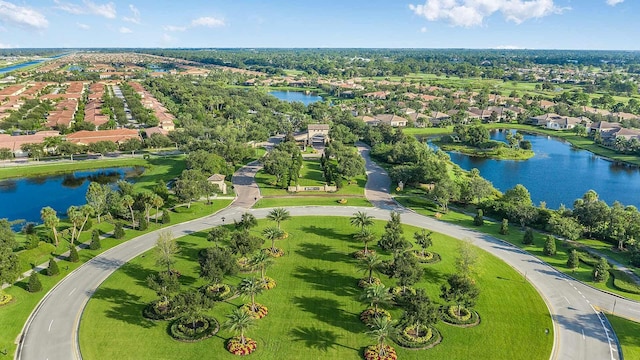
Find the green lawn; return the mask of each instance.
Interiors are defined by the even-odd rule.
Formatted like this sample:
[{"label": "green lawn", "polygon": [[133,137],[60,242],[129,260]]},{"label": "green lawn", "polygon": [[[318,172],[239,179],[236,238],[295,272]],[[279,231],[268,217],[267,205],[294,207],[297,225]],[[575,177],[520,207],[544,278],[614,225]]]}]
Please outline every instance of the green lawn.
[{"label": "green lawn", "polygon": [[[142,232],[135,230],[126,230],[125,238],[120,240],[107,238],[101,241],[102,248],[98,250],[92,250],[86,249],[79,252],[81,262],[73,263],[65,261],[59,261],[60,275],[53,277],[49,277],[42,274],[40,278],[43,285],[43,291],[36,293],[30,293],[26,291],[27,279],[21,281],[6,289],[6,292],[14,296],[15,301],[8,305],[0,307],[0,349],[6,348],[9,354],[14,354],[16,347],[15,341],[28,317],[39,300],[59,281],[70,272],[98,254],[144,233],[155,230],[164,225],[151,222],[147,231]],[[190,209],[183,207],[177,208],[171,214],[172,224],[202,217],[215,212],[229,205],[232,200],[216,200],[210,205],[199,203],[193,203]],[[65,240],[61,242],[57,249],[52,245],[41,242],[39,250],[26,254],[19,254],[20,258],[21,270],[29,270],[33,264],[39,264],[48,260],[51,255],[60,254],[68,250],[68,244]],[[104,232],[113,230],[113,226],[106,222],[93,225]],[[81,234],[81,241],[88,241],[90,237],[90,230]]]},{"label": "green lawn", "polygon": [[640,332],[640,323],[638,323],[618,317],[613,315],[607,314],[607,317],[613,327],[622,348],[623,355],[627,359],[640,359],[640,337],[637,336]]},{"label": "green lawn", "polygon": [[[326,206],[359,206],[370,207],[372,206],[366,198],[362,197],[343,197],[327,195],[329,196],[308,196],[287,197],[278,197],[262,198],[252,207],[257,208],[288,207],[289,206],[303,206],[307,205]],[[348,200],[344,205],[337,202],[342,199]]]},{"label": "green lawn", "polygon": [[[260,348],[251,357],[257,359],[361,359],[363,347],[373,343],[365,334],[367,328],[358,320],[359,313],[367,307],[358,300],[362,290],[356,286],[357,279],[361,277],[350,254],[362,247],[351,239],[355,229],[349,225],[349,218],[325,217],[301,218],[287,220],[282,226],[290,235],[276,244],[287,252],[266,272],[278,282],[277,287],[257,297],[257,301],[269,307],[269,315],[247,334],[257,340]],[[485,252],[478,250],[479,258],[477,282],[481,289],[481,295],[476,308],[482,318],[481,324],[473,328],[459,328],[440,323],[436,325],[443,335],[443,343],[428,351],[410,351],[396,347],[400,359],[548,359],[553,341],[553,335],[545,335],[544,330],[552,327],[547,308],[532,286],[506,264]],[[235,359],[224,348],[224,341],[232,335],[225,329],[212,338],[196,343],[183,343],[172,340],[167,334],[167,322],[152,322],[141,318],[142,307],[156,296],[146,285],[146,277],[156,270],[153,252],[148,252],[125,265],[102,284],[88,304],[83,314],[79,335],[83,357],[88,359],[107,358],[161,359],[198,358]],[[432,298],[438,302],[439,287],[447,273],[453,272],[455,255],[459,241],[436,233],[432,249],[443,256],[442,262],[426,266],[426,275],[418,286],[426,289]],[[197,252],[210,245],[202,232],[178,239],[182,250],[175,266],[180,271],[184,289],[194,289],[205,283],[198,277]],[[244,303],[241,298],[217,304],[210,312],[220,321],[235,307]],[[376,234],[382,234],[384,222],[377,221],[373,228]],[[257,232],[273,223],[260,220],[260,226],[252,231]],[[242,276],[234,276],[225,280],[236,285]],[[405,234],[409,239],[416,228],[405,227]],[[394,319],[400,318],[401,310],[392,309]],[[394,285],[395,281],[382,277],[386,285]]]}]

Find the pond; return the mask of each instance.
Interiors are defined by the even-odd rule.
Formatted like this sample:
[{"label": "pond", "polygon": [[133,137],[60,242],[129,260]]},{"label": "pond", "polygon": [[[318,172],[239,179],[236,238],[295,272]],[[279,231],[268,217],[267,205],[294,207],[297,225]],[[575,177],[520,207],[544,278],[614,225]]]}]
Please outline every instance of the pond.
[{"label": "pond", "polygon": [[[493,183],[502,192],[520,183],[530,191],[532,200],[536,205],[543,201],[551,208],[557,208],[562,204],[569,207],[588,190],[593,189],[610,205],[617,200],[626,205],[633,205],[640,208],[640,172],[637,167],[620,165],[597,156],[590,152],[574,148],[571,144],[555,138],[541,135],[524,135],[525,140],[531,141],[535,155],[532,159],[521,161],[498,160],[478,158],[456,153],[450,153],[451,160],[465,170],[477,168],[482,176]],[[493,131],[490,137],[495,140],[506,141],[506,131]]]},{"label": "pond", "polygon": [[123,168],[108,168],[75,172],[48,176],[10,179],[0,181],[0,218],[6,218],[10,220],[23,220],[40,223],[40,210],[44,207],[49,206],[55,209],[60,217],[66,217],[66,209],[72,205],[82,205],[86,203],[85,196],[90,182],[97,182],[103,184],[114,184],[121,179],[130,180],[144,173],[144,167],[125,167]]},{"label": "pond", "polygon": [[281,100],[289,102],[302,102],[305,106],[315,102],[322,101],[323,99],[322,97],[311,93],[307,93],[300,91],[271,91],[268,93]]}]

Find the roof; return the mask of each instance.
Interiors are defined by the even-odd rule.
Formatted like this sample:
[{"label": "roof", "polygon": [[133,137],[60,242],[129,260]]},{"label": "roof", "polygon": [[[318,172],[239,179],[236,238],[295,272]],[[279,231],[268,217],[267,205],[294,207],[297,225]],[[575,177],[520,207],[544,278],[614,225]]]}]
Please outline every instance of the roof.
[{"label": "roof", "polygon": [[329,124],[309,124],[308,126],[308,130],[329,130],[330,128]]},{"label": "roof", "polygon": [[206,180],[214,182],[217,181],[224,181],[225,177],[225,175],[219,174],[213,174]]},{"label": "roof", "polygon": [[66,136],[67,141],[79,144],[88,144],[103,141],[111,141],[117,143],[125,141],[132,138],[140,138],[138,130],[132,129],[117,129],[113,130],[86,131],[85,130],[70,134]]}]

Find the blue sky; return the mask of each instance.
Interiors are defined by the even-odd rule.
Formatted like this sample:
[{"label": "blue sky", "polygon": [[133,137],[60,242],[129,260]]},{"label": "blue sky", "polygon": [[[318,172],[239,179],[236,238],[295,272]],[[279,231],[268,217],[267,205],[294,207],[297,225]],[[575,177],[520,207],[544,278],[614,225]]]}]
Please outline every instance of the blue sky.
[{"label": "blue sky", "polygon": [[640,1],[634,0],[329,0],[322,1],[280,0],[110,0],[0,0],[0,47],[400,47],[423,48],[517,48],[540,49],[607,49],[640,50],[640,28],[637,24]]}]

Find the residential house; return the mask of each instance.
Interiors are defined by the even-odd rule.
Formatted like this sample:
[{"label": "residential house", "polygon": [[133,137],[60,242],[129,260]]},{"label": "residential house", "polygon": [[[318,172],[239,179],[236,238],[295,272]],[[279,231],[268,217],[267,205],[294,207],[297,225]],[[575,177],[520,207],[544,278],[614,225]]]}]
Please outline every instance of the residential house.
[{"label": "residential house", "polygon": [[65,140],[77,144],[86,145],[101,141],[109,141],[120,144],[130,139],[141,139],[138,130],[132,129],[114,129],[116,130],[81,131],[67,135]]}]

